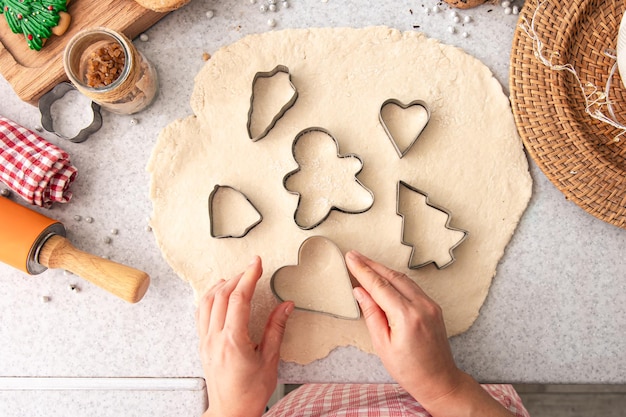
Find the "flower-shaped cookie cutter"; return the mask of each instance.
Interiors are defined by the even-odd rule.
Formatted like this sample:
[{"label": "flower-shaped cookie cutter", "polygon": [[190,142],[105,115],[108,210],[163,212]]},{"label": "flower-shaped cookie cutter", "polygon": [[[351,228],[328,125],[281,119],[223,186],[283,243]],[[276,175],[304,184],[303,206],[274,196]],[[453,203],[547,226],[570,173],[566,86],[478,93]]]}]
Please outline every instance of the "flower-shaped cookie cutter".
[{"label": "flower-shaped cookie cutter", "polygon": [[[398,181],[397,187],[396,210],[397,215],[402,218],[402,225],[401,242],[403,245],[411,247],[411,252],[408,263],[408,269],[418,269],[432,263],[440,270],[449,266],[456,260],[453,250],[468,238],[469,232],[465,230],[451,227],[450,225],[451,219],[451,215],[450,211],[440,206],[434,204],[430,202],[428,194],[418,189],[403,181]],[[425,199],[426,205],[443,213],[446,214],[447,218],[445,225],[446,229],[463,233],[463,237],[455,244],[449,248],[450,261],[443,265],[439,265],[436,261],[431,260],[418,264],[411,264],[415,251],[415,245],[405,240],[404,232],[405,228],[405,217],[400,210],[400,193],[401,187],[405,187],[409,190],[422,195]]]},{"label": "flower-shaped cookie cutter", "polygon": [[[379,110],[379,120],[384,130],[394,147],[400,159],[406,155],[416,142],[428,124],[430,117],[430,111],[428,106],[423,100],[414,100],[407,104],[403,103],[397,99],[392,98],[384,101]],[[426,121],[419,131],[415,135],[414,137],[405,149],[401,150],[389,129],[383,115],[383,109],[389,105],[395,105],[404,110],[414,107],[422,107],[426,112]]]},{"label": "flower-shaped cookie cutter", "polygon": [[75,90],[75,87],[70,83],[64,82],[57,85],[50,91],[42,96],[39,101],[38,105],[41,115],[41,123],[43,128],[59,137],[70,141],[74,143],[79,143],[83,142],[93,133],[99,130],[102,125],[102,117],[100,111],[100,105],[92,101],[90,106],[93,113],[93,119],[90,125],[84,128],[75,136],[70,138],[56,131],[54,127],[51,111],[52,104],[63,97],[70,91]]},{"label": "flower-shaped cookie cutter", "polygon": [[[228,185],[221,185],[217,184],[209,195],[208,202],[208,206],[210,226],[210,236],[217,239],[230,238],[243,238],[255,227],[263,221],[263,217],[261,213],[246,195],[238,189]],[[252,209],[254,209],[260,218],[245,228],[245,229],[242,233],[237,235],[229,234],[221,234],[215,233],[214,212],[213,202],[216,194],[221,189],[228,189],[234,191],[245,199]]]},{"label": "flower-shaped cookie cutter", "polygon": [[[247,130],[249,138],[254,142],[266,137],[276,124],[295,103],[298,97],[298,92],[291,79],[291,75],[287,66],[283,65],[277,65],[273,70],[266,72],[257,72],[254,77],[252,83],[252,91],[250,99],[250,105],[247,120]],[[259,78],[271,78],[280,72],[287,74],[289,82],[289,84],[293,91],[292,97],[283,105],[279,111],[273,118],[267,127],[260,133],[255,136],[252,132],[252,125],[253,107],[255,96],[255,87]]]},{"label": "flower-shaped cookie cutter", "polygon": [[[326,215],[317,222],[310,226],[306,226],[299,223],[296,215],[297,209],[294,213],[294,220],[297,226],[303,230],[311,230],[323,223],[330,215],[333,210],[348,214],[360,214],[368,211],[374,204],[374,193],[362,183],[357,177],[363,168],[363,160],[357,155],[352,153],[346,154],[340,154],[339,149],[339,144],[337,140],[328,130],[321,127],[310,127],[303,130],[297,134],[292,144],[292,154],[296,160],[296,145],[300,138],[305,135],[312,132],[320,132],[331,138],[335,144],[337,152],[337,157],[342,159],[347,158],[353,158],[360,162],[361,167],[354,175],[355,182],[370,194],[372,203],[364,209],[356,210],[350,210],[339,207],[335,205],[331,206]],[[297,207],[299,207],[302,195],[298,192],[287,189],[287,183],[290,177],[301,171],[300,163],[297,168],[287,174],[283,179],[283,187],[290,193],[298,196],[298,200]]]}]

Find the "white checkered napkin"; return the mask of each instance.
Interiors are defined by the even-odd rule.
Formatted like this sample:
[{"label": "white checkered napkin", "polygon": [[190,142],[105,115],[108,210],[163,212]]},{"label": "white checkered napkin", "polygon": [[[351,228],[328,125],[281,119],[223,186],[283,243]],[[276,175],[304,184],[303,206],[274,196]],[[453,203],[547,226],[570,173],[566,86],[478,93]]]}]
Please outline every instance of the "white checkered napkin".
[{"label": "white checkered napkin", "polygon": [[0,116],[0,179],[11,189],[30,203],[42,207],[50,207],[53,202],[65,203],[69,201],[72,195],[68,188],[76,176],[78,170],[70,164],[70,157],[65,151],[49,143],[44,139],[27,129],[6,118]]}]

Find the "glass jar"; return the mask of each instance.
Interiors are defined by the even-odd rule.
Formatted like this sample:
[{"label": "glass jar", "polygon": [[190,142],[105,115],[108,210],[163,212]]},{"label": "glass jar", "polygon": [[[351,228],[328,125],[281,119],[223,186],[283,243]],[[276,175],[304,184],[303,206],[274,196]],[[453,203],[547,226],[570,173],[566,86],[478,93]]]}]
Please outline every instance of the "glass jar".
[{"label": "glass jar", "polygon": [[119,114],[131,114],[141,111],[150,105],[155,98],[158,88],[158,81],[156,71],[150,62],[139,52],[128,38],[122,34],[106,28],[83,29],[72,37],[64,52],[64,65],[66,74],[70,80],[80,92],[111,112]]}]

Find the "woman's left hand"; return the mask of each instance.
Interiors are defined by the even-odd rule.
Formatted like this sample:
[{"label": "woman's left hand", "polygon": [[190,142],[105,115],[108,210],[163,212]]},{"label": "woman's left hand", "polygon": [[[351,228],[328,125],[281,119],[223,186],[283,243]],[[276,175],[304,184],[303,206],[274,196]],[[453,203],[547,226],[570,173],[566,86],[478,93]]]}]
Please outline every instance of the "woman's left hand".
[{"label": "woman's left hand", "polygon": [[196,315],[197,329],[200,340],[200,355],[206,380],[209,400],[209,407],[204,416],[237,417],[254,417],[263,415],[267,403],[276,387],[280,349],[288,317],[294,308],[293,302],[287,301],[282,303],[274,309],[269,318],[260,345],[250,339],[248,327],[251,309],[251,301],[256,285],[262,274],[261,258],[256,257],[243,273],[229,280],[220,280],[202,297]]}]

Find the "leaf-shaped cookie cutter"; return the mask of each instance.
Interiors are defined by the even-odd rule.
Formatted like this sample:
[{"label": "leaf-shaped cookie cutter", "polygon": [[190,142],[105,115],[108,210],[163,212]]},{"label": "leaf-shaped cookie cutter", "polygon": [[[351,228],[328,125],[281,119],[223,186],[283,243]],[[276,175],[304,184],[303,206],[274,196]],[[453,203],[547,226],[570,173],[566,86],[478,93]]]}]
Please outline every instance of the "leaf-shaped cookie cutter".
[{"label": "leaf-shaped cookie cutter", "polygon": [[[211,237],[218,239],[227,238],[242,238],[248,234],[252,229],[262,222],[263,218],[262,214],[244,193],[237,189],[231,186],[218,184],[214,186],[214,188],[210,194],[208,200],[208,206],[210,226],[210,233]],[[258,214],[260,218],[255,222],[247,227],[241,235],[219,235],[214,232],[214,221],[213,202],[215,195],[220,188],[227,188],[232,190],[241,195]]]},{"label": "leaf-shaped cookie cutter", "polygon": [[[247,130],[249,138],[254,142],[255,142],[265,137],[283,116],[295,103],[298,97],[298,91],[291,79],[291,75],[287,66],[283,65],[277,65],[274,69],[268,72],[257,72],[253,78],[252,87],[252,91],[250,99],[250,104],[247,121]],[[254,92],[256,83],[259,78],[271,78],[280,72],[286,73],[288,76],[290,86],[294,93],[292,97],[279,111],[273,118],[268,126],[258,135],[254,136],[251,131],[252,125],[253,105],[255,96]]]},{"label": "leaf-shaped cookie cutter", "polygon": [[[354,175],[356,183],[368,192],[372,198],[372,203],[364,209],[352,211],[334,205],[329,209],[327,214],[320,220],[311,226],[304,226],[299,223],[296,216],[297,212],[297,208],[294,214],[294,220],[297,226],[303,230],[311,230],[323,223],[329,216],[333,210],[348,214],[360,214],[368,211],[374,204],[374,193],[362,183],[357,177],[363,168],[363,161],[358,155],[351,153],[342,155],[339,151],[339,144],[337,140],[328,130],[321,127],[310,127],[303,130],[297,134],[292,144],[292,154],[297,163],[295,156],[295,150],[298,140],[303,136],[311,132],[320,132],[330,137],[335,144],[337,151],[337,157],[342,159],[345,158],[353,158],[359,161],[361,167]],[[287,188],[287,182],[290,177],[302,170],[298,162],[298,168],[286,174],[283,180],[283,187],[290,193],[298,196],[298,200],[297,207],[300,205],[301,195],[299,192],[292,191]]]},{"label": "leaf-shaped cookie cutter", "polygon": [[[397,99],[391,98],[384,101],[379,110],[379,120],[384,130],[394,147],[400,159],[406,155],[416,142],[428,124],[430,117],[430,111],[428,106],[423,100],[414,100],[407,104],[403,103]],[[383,108],[390,104],[394,104],[404,110],[408,109],[408,108],[417,106],[421,107],[426,111],[427,117],[426,122],[420,131],[416,135],[409,145],[403,150],[401,150],[392,135],[387,126],[383,116]]]},{"label": "leaf-shaped cookie cutter", "polygon": [[[297,265],[299,265],[302,258],[303,249],[313,240],[318,239],[324,239],[331,243],[334,248],[339,253],[348,278],[350,278],[343,254],[341,251],[333,241],[325,237],[317,235],[318,236],[311,236],[304,240],[301,244],[298,251],[298,261]],[[357,314],[355,317],[351,317],[343,316],[323,311],[312,309],[310,309],[296,305],[295,308],[299,310],[315,313],[322,314],[341,319],[350,320],[358,320],[361,316],[361,312],[357,302],[352,296],[352,301],[356,310]],[[279,272],[284,268],[294,266],[292,265],[286,265],[276,270],[272,275],[270,282],[270,287],[273,294],[280,302],[286,301],[278,293],[275,287],[275,278]]]},{"label": "leaf-shaped cookie cutter", "polygon": [[[401,242],[403,245],[411,247],[411,254],[409,258],[408,265],[408,269],[418,269],[432,263],[440,270],[452,264],[456,259],[452,251],[468,238],[469,232],[465,230],[451,227],[450,224],[452,214],[446,209],[430,202],[428,194],[420,190],[401,180],[397,183],[396,214],[402,218],[402,225]],[[433,260],[428,261],[420,264],[412,265],[411,261],[415,252],[415,246],[405,240],[404,235],[405,217],[400,211],[400,191],[401,187],[405,187],[411,191],[418,193],[425,197],[426,206],[427,205],[447,215],[447,218],[445,226],[446,229],[463,233],[463,237],[454,245],[449,249],[449,253],[451,260],[447,263],[441,266]]]}]

